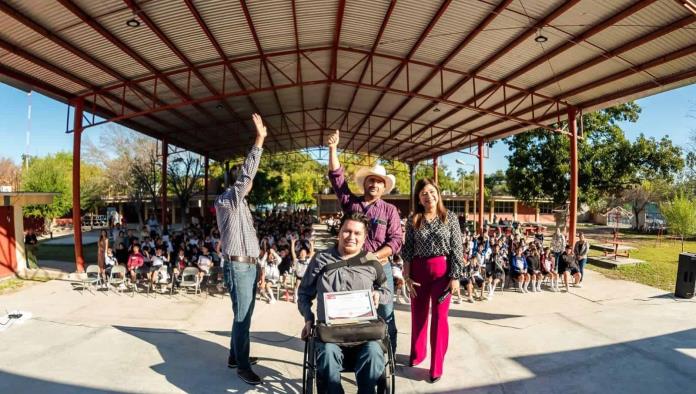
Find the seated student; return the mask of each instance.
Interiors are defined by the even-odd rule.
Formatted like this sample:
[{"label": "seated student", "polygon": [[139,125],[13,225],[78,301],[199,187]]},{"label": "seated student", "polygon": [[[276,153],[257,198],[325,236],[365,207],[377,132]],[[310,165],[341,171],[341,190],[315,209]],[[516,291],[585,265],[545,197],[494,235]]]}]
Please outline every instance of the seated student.
[{"label": "seated student", "polygon": [[505,281],[505,271],[510,268],[508,266],[507,255],[503,250],[502,252],[498,243],[493,246],[493,251],[489,258],[485,261],[486,275],[486,279],[489,287],[487,299],[492,301],[495,289],[499,282]]},{"label": "seated student", "polygon": [[[106,251],[105,260],[105,276],[106,280],[109,280],[113,266],[119,265],[113,253],[112,247],[108,247]],[[106,283],[103,284],[106,285]]]},{"label": "seated student", "polygon": [[214,263],[211,255],[209,249],[205,246],[201,246],[201,253],[198,257],[196,264],[199,270],[199,283],[203,283],[202,282],[205,276],[209,275],[211,267],[213,267]]},{"label": "seated student", "polygon": [[303,247],[299,249],[299,253],[294,252],[296,246],[294,238],[291,241],[290,253],[291,253],[296,281],[293,291],[292,302],[295,303],[300,283],[305,274],[310,261],[314,254],[314,242],[309,243],[309,249]]},{"label": "seated student", "polygon": [[458,296],[454,301],[457,304],[461,303],[461,293],[462,289],[466,289],[468,299],[466,300],[470,303],[474,303],[474,283],[481,289],[481,293],[478,299],[483,300],[483,288],[484,280],[480,272],[480,265],[478,254],[473,257],[464,259],[463,275],[460,278],[460,283],[461,285]]},{"label": "seated student", "polygon": [[[160,271],[161,267],[166,266],[164,267],[169,267],[169,262],[167,257],[164,253],[163,247],[162,246],[155,248],[155,255],[151,259],[151,266],[149,276],[150,282],[152,285],[157,284],[165,284],[169,282],[169,273]],[[164,293],[164,288],[162,287],[159,289]]]},{"label": "seated student", "polygon": [[528,274],[531,279],[532,292],[541,292],[541,287],[542,279],[540,255],[539,251],[535,243],[530,243],[527,253],[526,257],[528,265]]},{"label": "seated student", "polygon": [[266,252],[264,257],[261,258],[259,263],[264,272],[264,282],[261,289],[260,288],[261,297],[266,297],[266,301],[271,304],[276,302],[272,287],[280,281],[279,265],[282,260],[272,247]]},{"label": "seated student", "polygon": [[127,263],[127,269],[130,276],[132,285],[135,285],[138,273],[141,273],[141,270],[144,265],[144,258],[140,251],[140,246],[137,244],[132,244],[132,252],[129,257]]},{"label": "seated student", "polygon": [[575,280],[574,287],[583,287],[580,283],[581,277],[580,269],[579,268],[576,257],[573,253],[573,245],[567,244],[564,251],[561,255],[559,259],[559,275],[563,275],[564,284],[566,292],[570,291],[569,290],[569,283],[568,285],[569,273],[573,276]]},{"label": "seated student", "polygon": [[126,265],[128,260],[128,251],[125,246],[124,242],[119,242],[114,253],[115,258],[119,265]]},{"label": "seated student", "polygon": [[558,274],[556,273],[555,260],[555,256],[552,252],[549,247],[545,247],[544,252],[541,256],[541,269],[542,279],[549,277],[551,284],[551,291],[555,292],[559,291],[558,284]]},{"label": "seated student", "polygon": [[512,279],[517,282],[517,286],[519,291],[523,293],[527,293],[526,287],[528,283],[530,278],[528,274],[528,267],[527,262],[523,254],[523,249],[521,246],[517,248],[515,255],[512,258],[510,262],[510,274]]},{"label": "seated student", "polygon": [[[302,331],[302,339],[307,339],[315,322],[315,316],[312,310],[312,301],[317,298],[317,312],[319,321],[325,321],[323,299],[325,293],[346,290],[372,290],[375,303],[387,304],[391,299],[391,293],[386,283],[386,277],[377,258],[371,253],[361,252],[370,226],[369,220],[364,214],[354,213],[344,216],[340,227],[337,246],[317,253],[311,261],[303,278],[299,289],[298,308],[305,321],[305,326]],[[356,352],[354,369],[359,393],[373,393],[385,367],[384,353],[378,341],[368,341],[351,347],[342,347],[334,343],[327,343],[317,340],[317,384],[319,393],[336,393],[343,392],[340,374],[343,368],[342,361],[346,352]],[[355,266],[347,265],[335,269],[327,270],[331,265],[359,256],[364,264]]]}]

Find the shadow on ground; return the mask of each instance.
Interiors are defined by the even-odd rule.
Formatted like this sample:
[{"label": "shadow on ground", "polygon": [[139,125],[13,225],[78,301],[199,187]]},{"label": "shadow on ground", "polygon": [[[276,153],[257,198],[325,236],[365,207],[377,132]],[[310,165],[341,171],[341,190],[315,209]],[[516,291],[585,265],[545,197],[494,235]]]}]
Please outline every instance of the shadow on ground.
[{"label": "shadow on ground", "polygon": [[443,391],[431,390],[432,393],[450,394],[459,393],[516,393],[520,392],[549,393],[559,392],[588,393],[610,392],[615,393],[680,393],[695,392],[696,382],[696,328],[670,334],[616,344],[562,352],[549,353],[511,358],[516,362],[528,369],[534,376],[533,378],[505,381],[495,384],[464,389]]},{"label": "shadow on ground", "polygon": [[[140,339],[156,347],[164,362],[150,367],[156,372],[164,376],[169,382],[185,392],[191,393],[212,392],[245,392],[253,387],[237,378],[235,370],[229,369],[226,364],[229,352],[228,348],[212,342],[204,340],[176,330],[162,329],[146,329],[134,327],[115,326],[115,328]],[[264,360],[294,364],[301,367],[300,362],[294,363],[284,360],[277,360],[261,359],[259,363],[254,367],[254,371],[263,377],[264,384],[253,388],[258,392],[289,393],[297,393],[301,391],[301,379],[284,376],[282,372],[271,369],[264,365]],[[229,337],[229,332],[219,332],[219,334]]]}]

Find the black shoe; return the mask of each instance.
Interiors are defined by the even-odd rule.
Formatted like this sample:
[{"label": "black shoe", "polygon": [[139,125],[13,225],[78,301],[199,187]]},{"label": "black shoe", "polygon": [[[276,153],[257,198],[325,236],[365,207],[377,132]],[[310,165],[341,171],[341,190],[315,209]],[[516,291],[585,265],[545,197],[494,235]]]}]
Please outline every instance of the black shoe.
[{"label": "black shoe", "polygon": [[238,376],[245,382],[251,385],[258,385],[262,383],[261,378],[255,373],[250,369],[238,369]]},{"label": "black shoe", "polygon": [[[231,357],[228,357],[228,367],[231,368],[237,368],[238,366],[237,361]],[[249,359],[250,366],[251,365],[256,365],[258,362],[258,357],[254,357],[250,356]]]},{"label": "black shoe", "polygon": [[441,377],[430,377],[429,382],[430,384],[435,383],[441,379]]}]

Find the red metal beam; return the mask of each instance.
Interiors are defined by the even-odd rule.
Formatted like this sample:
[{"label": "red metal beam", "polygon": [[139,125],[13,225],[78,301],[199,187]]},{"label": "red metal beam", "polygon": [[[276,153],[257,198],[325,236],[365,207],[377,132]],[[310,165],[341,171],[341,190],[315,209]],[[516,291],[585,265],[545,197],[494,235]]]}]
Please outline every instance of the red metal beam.
[{"label": "red metal beam", "polygon": [[78,98],[75,102],[73,145],[72,180],[72,217],[74,237],[74,247],[76,267],[77,272],[84,272],[85,265],[83,253],[82,240],[81,215],[80,196],[80,172],[81,140],[84,103],[84,99]]},{"label": "red metal beam", "polygon": [[[293,28],[294,32],[295,48],[297,52],[296,57],[296,81],[302,83],[303,79],[302,73],[301,60],[298,26],[297,19],[296,4],[295,0],[292,0],[291,4],[292,8]],[[305,105],[304,98],[304,89],[302,85],[300,87],[300,105],[302,112],[302,126],[301,126],[305,136],[305,145],[307,145],[308,139],[308,135],[306,131]]]},{"label": "red metal beam", "polygon": [[[4,2],[0,2],[0,10],[27,27],[37,33],[74,55],[116,79],[122,83],[129,83],[128,79],[105,64],[100,62],[68,42],[54,34],[46,28]],[[149,92],[146,91],[137,85],[134,85],[134,89],[144,96],[153,99]]]},{"label": "red metal beam", "polygon": [[[657,0],[644,0],[633,4],[623,10],[586,30],[579,35],[539,57],[512,72],[500,81],[506,83],[521,76],[553,58],[574,47],[578,43],[586,40],[641,10],[647,6],[655,2]],[[485,97],[493,92],[496,86],[492,86],[475,95],[466,102],[470,104]],[[476,114],[469,118],[463,120],[452,125],[452,128],[460,127],[480,118],[481,114]],[[502,104],[497,107],[504,106],[521,99],[520,95],[516,95],[514,99],[504,99]],[[532,87],[531,91],[538,90]]]},{"label": "red metal beam", "polygon": [[[192,0],[185,0],[185,3],[201,29],[206,35],[218,54],[221,60],[225,60],[225,65],[230,72],[238,86],[244,88],[245,86],[240,77],[239,73],[229,61],[228,57],[211,31],[203,19],[202,16],[193,3]],[[247,101],[257,114],[261,112],[255,101],[250,96],[246,96]],[[238,117],[249,134],[250,138],[253,134],[247,125],[238,115]],[[223,105],[230,111],[234,112],[227,101],[223,99]],[[272,133],[271,138],[276,139],[275,133]]]},{"label": "red metal beam", "polygon": [[[0,39],[0,47],[18,56],[70,81],[91,90],[97,90],[99,87],[90,83],[59,67],[38,57],[11,43]],[[159,119],[151,115],[148,115],[149,118],[169,128],[176,130],[181,130],[181,129],[168,122]],[[121,100],[115,94],[109,94],[105,97],[117,103]],[[126,102],[126,106],[133,111],[141,111],[139,107]]]},{"label": "red metal beam", "polygon": [[[401,59],[401,62],[387,84],[384,90],[382,90],[378,98],[368,112],[368,115],[359,122],[355,130],[360,129],[365,124],[384,98],[388,89],[389,89],[398,78],[408,63],[440,19],[451,3],[451,0],[445,0],[428,24],[425,30],[420,35],[406,56]],[[353,134],[345,146],[349,146],[353,141],[355,134]],[[356,150],[359,151],[363,146]]]},{"label": "red metal beam", "polygon": [[[265,71],[268,80],[272,88],[272,92],[274,96],[277,105],[281,113],[284,113],[282,105],[276,91],[274,82],[271,75],[262,46],[249,11],[245,0],[239,0],[249,29],[251,33],[260,56],[261,62]],[[291,149],[292,145],[293,140],[291,140]]]},{"label": "red metal beam", "polygon": [[[502,0],[500,4],[492,10],[486,18],[468,34],[460,42],[447,56],[444,60],[439,63],[437,67],[432,69],[428,75],[415,87],[414,91],[419,92],[436,76],[441,73],[445,66],[454,58],[490,24],[513,0]],[[422,116],[435,106],[438,102],[433,102],[425,107],[415,115],[411,117],[409,122],[387,136],[383,141],[391,139],[408,125]],[[386,121],[374,129],[374,136],[380,131],[389,123],[389,119],[399,113],[407,104],[411,102],[412,98],[407,98],[393,111]]]},{"label": "red metal beam", "polygon": [[[184,53],[179,50],[169,38],[147,14],[134,0],[123,0],[126,4],[148,27],[159,39],[163,43],[191,70],[196,77],[206,88],[211,94],[216,95],[220,93],[203,75],[185,55]],[[246,124],[242,122],[241,118],[229,105],[226,101],[222,101],[222,106],[231,114],[233,118],[238,119],[246,128]],[[206,109],[202,107],[197,106],[198,109],[211,119],[217,120],[215,115]]]},{"label": "red metal beam", "polygon": [[[575,107],[584,109],[598,107],[608,107],[610,103],[631,96],[639,94],[657,87],[677,83],[687,79],[696,78],[696,68],[695,68],[652,81],[620,91],[610,93],[600,97],[577,104]],[[485,136],[489,140],[493,140],[502,138],[512,133],[519,132],[520,128],[516,126],[512,126]],[[533,120],[536,122],[549,122],[557,119],[564,114],[565,108],[561,109],[538,117]],[[466,147],[467,146],[457,146],[451,149],[438,150],[437,153],[442,155],[456,151]],[[429,151],[414,157],[414,160],[432,155],[434,152]],[[523,131],[528,129],[528,127],[522,127]]]},{"label": "red metal beam", "polygon": [[167,231],[167,190],[168,192],[167,165],[169,152],[168,147],[169,147],[168,142],[166,137],[161,141],[162,155],[162,162],[161,175],[162,179],[161,188],[161,222],[163,231]]},{"label": "red metal beam", "polygon": [[[86,24],[126,54],[137,62],[152,74],[157,74],[161,71],[158,70],[134,51],[127,45],[117,38],[83,10],[70,0],[58,0],[62,6],[66,8]],[[187,95],[176,85],[166,78],[163,78],[163,81],[170,90],[180,97],[185,98]],[[175,112],[175,115],[188,123],[198,124],[179,112]],[[160,103],[164,101],[158,100]]]},{"label": "red metal beam", "polygon": [[570,245],[574,245],[576,236],[577,214],[578,190],[578,151],[577,146],[578,138],[576,124],[576,111],[574,107],[570,106],[567,109],[568,124],[570,133],[570,174],[569,207],[569,232],[568,239]]},{"label": "red metal beam", "polygon": [[[572,68],[562,73],[547,79],[528,89],[531,91],[538,91],[552,84],[556,83],[604,62],[605,61],[620,56],[620,55],[647,43],[654,41],[663,36],[685,27],[696,22],[696,15],[690,15],[655,31],[642,36],[639,38],[610,51],[603,53],[588,61],[578,66]],[[519,93],[499,103],[489,109],[498,109],[522,99],[525,93]],[[470,122],[480,118],[479,113],[465,120],[466,122]],[[463,122],[459,122],[451,127],[459,127],[463,125]],[[542,106],[546,103],[538,103]],[[535,111],[539,106],[534,107]]]},{"label": "red metal beam", "polygon": [[[692,55],[696,52],[696,44],[680,49],[622,71],[613,74],[601,79],[588,83],[557,96],[556,99],[561,100],[583,93],[595,88],[635,74],[680,58]],[[497,121],[492,121],[449,140],[442,142],[444,144],[450,144],[468,136],[490,128],[497,124]],[[520,117],[534,110],[540,109],[548,105],[548,102],[544,103],[537,103],[512,114],[514,117]],[[450,128],[446,128],[439,133],[433,136],[434,139],[448,132]],[[661,84],[657,81],[653,81],[653,86],[658,86]],[[459,127],[462,125],[456,124],[451,127]],[[418,155],[420,151],[418,151],[413,154]],[[585,108],[584,104],[579,108]]]},{"label": "red metal beam", "polygon": [[[389,20],[391,16],[396,5],[396,0],[391,0],[388,8],[383,19],[378,32],[366,60],[359,78],[358,79],[359,82],[362,82],[364,78],[368,68],[372,61],[373,57],[380,42]],[[347,109],[347,113],[350,113],[359,89],[356,87],[354,91],[350,101]],[[343,129],[343,124],[347,121],[348,117],[346,116],[342,121],[338,129]]]},{"label": "red metal beam", "polygon": [[204,194],[203,209],[204,207],[203,221],[204,225],[209,224],[208,219],[209,213],[208,204],[209,182],[209,156],[205,154],[204,159]]},{"label": "red metal beam", "polygon": [[483,138],[478,138],[477,142],[478,148],[479,173],[478,174],[478,190],[477,188],[478,196],[478,220],[479,218],[478,224],[479,234],[483,234],[484,210],[484,204],[485,206],[484,197],[485,186],[484,169],[484,142]]},{"label": "red metal beam", "polygon": [[[469,73],[472,76],[466,76],[462,78],[442,95],[445,99],[450,97],[470,80],[471,78],[479,73],[504,56],[523,42],[527,41],[530,38],[541,28],[546,26],[577,4],[581,0],[570,0],[564,2],[545,17],[540,20],[533,26],[526,30],[514,39],[501,50],[492,55],[482,62]],[[458,112],[462,108],[454,108],[431,122],[430,125],[440,123]],[[414,133],[415,138],[426,131],[429,127],[425,127]],[[469,99],[465,104],[470,105],[474,101]]]},{"label": "red metal beam", "polygon": [[[323,109],[323,124],[324,128],[327,128],[327,109],[329,102],[331,91],[331,81],[337,79],[338,50],[345,6],[345,0],[339,0],[335,21],[333,43],[331,53],[330,77],[325,90],[325,95]],[[322,143],[323,141],[323,134],[322,136]]]}]

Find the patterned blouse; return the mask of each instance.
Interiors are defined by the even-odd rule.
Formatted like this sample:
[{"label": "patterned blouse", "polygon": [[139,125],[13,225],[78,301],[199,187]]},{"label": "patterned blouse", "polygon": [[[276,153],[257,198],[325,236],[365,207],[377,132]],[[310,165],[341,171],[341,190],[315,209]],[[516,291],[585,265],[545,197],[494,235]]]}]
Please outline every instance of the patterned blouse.
[{"label": "patterned blouse", "polygon": [[445,256],[449,265],[449,277],[454,278],[458,278],[462,275],[463,261],[463,248],[462,235],[456,214],[451,211],[447,211],[447,224],[443,223],[438,216],[430,221],[422,220],[420,229],[414,229],[411,217],[407,222],[405,243],[402,248],[401,253],[403,260],[408,262],[412,262],[414,258],[419,257]]}]

